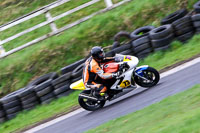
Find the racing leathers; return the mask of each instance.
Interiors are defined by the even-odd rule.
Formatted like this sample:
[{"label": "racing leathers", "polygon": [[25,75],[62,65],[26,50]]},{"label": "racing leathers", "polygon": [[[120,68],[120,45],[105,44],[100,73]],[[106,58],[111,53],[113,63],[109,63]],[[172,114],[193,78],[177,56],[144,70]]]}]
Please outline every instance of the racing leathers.
[{"label": "racing leathers", "polygon": [[[106,92],[107,91],[107,87],[102,84],[98,82],[97,83],[97,78],[100,77],[102,79],[111,79],[113,77],[113,73],[105,73],[101,67],[100,68],[100,63],[96,61],[96,60],[91,57],[87,59],[84,66],[83,71],[83,81],[86,88],[92,88],[97,90],[97,91],[100,95]],[[112,62],[114,61],[114,57],[109,57],[105,58],[102,62],[101,60],[101,63]]]}]

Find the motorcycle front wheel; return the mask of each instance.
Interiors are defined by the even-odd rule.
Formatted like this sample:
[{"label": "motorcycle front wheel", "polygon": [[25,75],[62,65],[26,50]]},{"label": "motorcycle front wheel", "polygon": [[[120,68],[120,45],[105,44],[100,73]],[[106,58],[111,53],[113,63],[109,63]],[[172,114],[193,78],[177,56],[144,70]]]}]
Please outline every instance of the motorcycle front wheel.
[{"label": "motorcycle front wheel", "polygon": [[[89,111],[93,111],[97,110],[101,108],[105,105],[105,101],[98,101],[100,102],[95,101],[85,98],[79,96],[78,101],[80,106],[85,109]],[[90,90],[85,90],[80,93],[83,94],[89,95],[90,94]]]},{"label": "motorcycle front wheel", "polygon": [[160,78],[160,76],[157,70],[151,67],[146,68],[148,69],[142,71],[142,75],[141,76],[145,78],[142,78],[138,76],[135,75],[134,77],[134,81],[137,82],[135,83],[142,87],[150,87],[154,86],[159,82]]}]

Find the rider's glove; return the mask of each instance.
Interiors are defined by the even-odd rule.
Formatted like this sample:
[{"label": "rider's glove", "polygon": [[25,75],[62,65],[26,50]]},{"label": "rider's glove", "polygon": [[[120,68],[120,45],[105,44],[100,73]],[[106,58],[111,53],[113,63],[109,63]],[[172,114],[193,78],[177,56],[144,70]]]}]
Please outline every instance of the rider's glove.
[{"label": "rider's glove", "polygon": [[114,78],[116,78],[120,76],[122,74],[119,72],[115,72],[117,73],[113,73],[112,76]]}]

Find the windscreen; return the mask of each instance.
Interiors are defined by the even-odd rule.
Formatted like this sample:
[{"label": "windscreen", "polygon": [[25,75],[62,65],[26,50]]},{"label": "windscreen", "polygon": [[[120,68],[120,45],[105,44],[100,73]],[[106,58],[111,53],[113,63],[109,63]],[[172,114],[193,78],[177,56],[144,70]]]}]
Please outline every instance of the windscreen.
[{"label": "windscreen", "polygon": [[123,62],[124,56],[125,55],[117,54],[115,56],[115,62]]}]

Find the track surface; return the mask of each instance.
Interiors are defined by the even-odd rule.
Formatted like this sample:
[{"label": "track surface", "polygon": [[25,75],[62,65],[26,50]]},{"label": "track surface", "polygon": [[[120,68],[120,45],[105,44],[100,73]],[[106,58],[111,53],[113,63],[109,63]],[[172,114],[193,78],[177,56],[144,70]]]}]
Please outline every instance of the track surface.
[{"label": "track surface", "polygon": [[100,110],[94,112],[84,111],[80,113],[59,122],[55,124],[40,130],[35,133],[81,133],[88,130],[92,128],[94,128],[108,121],[125,115],[129,113],[134,112],[152,104],[160,101],[166,97],[173,95],[177,93],[185,90],[197,84],[200,84],[200,61],[199,63],[175,73],[165,77],[161,79],[158,85],[152,88],[148,89],[140,88],[129,93],[111,102],[108,102],[105,107]]}]

